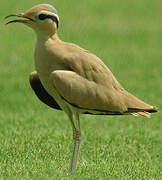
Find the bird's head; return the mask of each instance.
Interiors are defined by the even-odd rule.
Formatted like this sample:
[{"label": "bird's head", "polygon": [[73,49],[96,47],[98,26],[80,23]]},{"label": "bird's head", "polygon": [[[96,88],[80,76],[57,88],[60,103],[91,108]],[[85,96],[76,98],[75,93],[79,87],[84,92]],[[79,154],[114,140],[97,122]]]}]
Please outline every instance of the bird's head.
[{"label": "bird's head", "polygon": [[30,27],[35,30],[35,32],[39,34],[40,32],[41,34],[43,33],[50,36],[54,35],[57,31],[59,23],[59,19],[58,14],[55,8],[52,6],[48,4],[42,4],[35,6],[23,13],[17,14],[11,14],[5,17],[6,18],[13,17],[17,17],[20,19],[16,19],[8,22],[6,23],[8,24],[16,22],[22,23]]}]

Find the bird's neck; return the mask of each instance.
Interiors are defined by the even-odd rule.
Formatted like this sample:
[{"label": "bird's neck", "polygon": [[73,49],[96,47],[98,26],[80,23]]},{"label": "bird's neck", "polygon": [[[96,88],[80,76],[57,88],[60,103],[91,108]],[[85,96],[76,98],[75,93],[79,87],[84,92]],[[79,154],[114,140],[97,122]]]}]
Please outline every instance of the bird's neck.
[{"label": "bird's neck", "polygon": [[52,34],[54,35],[49,35],[45,33],[37,33],[37,41],[40,42],[45,42],[49,40],[50,39],[54,40],[58,40],[59,38],[57,34],[58,33]]}]

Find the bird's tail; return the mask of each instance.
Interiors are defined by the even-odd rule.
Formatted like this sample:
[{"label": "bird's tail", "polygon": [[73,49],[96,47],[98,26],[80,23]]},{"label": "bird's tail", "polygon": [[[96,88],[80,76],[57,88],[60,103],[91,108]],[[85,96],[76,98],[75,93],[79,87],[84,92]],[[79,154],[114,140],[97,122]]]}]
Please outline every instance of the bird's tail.
[{"label": "bird's tail", "polygon": [[140,112],[132,113],[132,115],[137,116],[141,115],[139,116],[141,116],[150,118],[151,114],[149,112],[145,111],[140,111],[142,112],[138,111]]},{"label": "bird's tail", "polygon": [[130,93],[126,91],[123,92],[123,93],[125,101],[125,103],[128,109],[127,113],[134,114],[132,115],[138,116],[138,115],[146,117],[150,117],[151,113],[157,112],[157,109],[155,107],[148,104],[139,99]]}]

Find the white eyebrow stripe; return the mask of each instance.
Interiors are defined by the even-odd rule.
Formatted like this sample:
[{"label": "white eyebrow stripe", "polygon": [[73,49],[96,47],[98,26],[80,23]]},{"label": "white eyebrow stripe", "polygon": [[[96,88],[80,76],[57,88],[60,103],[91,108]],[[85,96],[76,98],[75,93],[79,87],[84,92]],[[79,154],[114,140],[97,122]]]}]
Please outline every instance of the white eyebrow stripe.
[{"label": "white eyebrow stripe", "polygon": [[49,11],[43,10],[42,11],[41,10],[39,14],[43,14],[41,13],[48,15],[55,16],[59,22],[59,16],[55,13]]}]

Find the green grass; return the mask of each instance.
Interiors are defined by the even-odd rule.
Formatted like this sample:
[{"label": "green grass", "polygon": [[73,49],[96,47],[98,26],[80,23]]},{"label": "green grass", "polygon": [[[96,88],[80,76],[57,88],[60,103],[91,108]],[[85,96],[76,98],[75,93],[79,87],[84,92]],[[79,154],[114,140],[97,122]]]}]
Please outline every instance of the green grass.
[{"label": "green grass", "polygon": [[160,111],[162,107],[162,22],[161,8],[162,4],[161,0],[154,1],[150,0],[123,1],[91,0],[82,1],[70,0],[47,0],[46,3],[54,4],[59,13],[61,21],[59,32],[60,38],[66,41],[73,42],[97,54],[108,66],[123,86],[137,96],[149,103],[155,105],[159,108],[159,112],[152,115],[151,119],[129,116],[122,117],[92,116],[85,115],[81,117],[81,125],[84,138],[81,149],[76,175],[73,177],[68,177],[68,168],[72,150],[72,133],[69,121],[65,114],[51,109],[42,104],[35,96],[30,87],[28,81],[29,73],[34,70],[33,55],[35,43],[35,34],[25,26],[18,24],[12,25],[5,27],[3,17],[14,12],[21,12],[37,4],[45,2],[40,0],[34,1],[8,1],[2,0],[1,4],[0,25],[0,125],[0,179],[31,179],[35,180],[52,179],[95,179],[158,180],[162,179],[162,169],[161,124],[162,114]]}]

